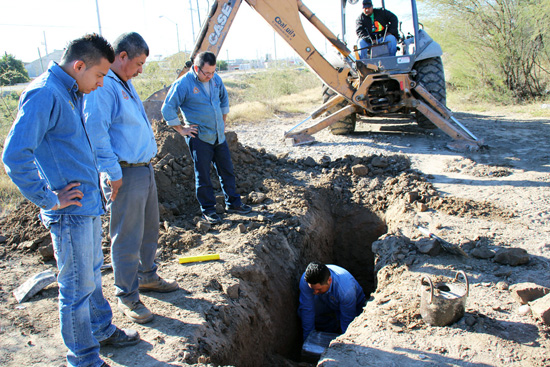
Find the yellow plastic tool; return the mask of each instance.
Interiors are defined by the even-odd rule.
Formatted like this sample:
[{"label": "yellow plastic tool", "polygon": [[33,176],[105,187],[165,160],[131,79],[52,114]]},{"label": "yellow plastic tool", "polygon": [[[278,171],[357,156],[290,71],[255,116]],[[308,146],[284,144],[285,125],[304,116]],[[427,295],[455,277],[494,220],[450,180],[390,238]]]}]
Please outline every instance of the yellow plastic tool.
[{"label": "yellow plastic tool", "polygon": [[198,262],[214,260],[218,260],[220,259],[220,255],[216,253],[216,254],[199,255],[195,256],[188,256],[179,258],[179,263],[181,264],[185,263]]}]

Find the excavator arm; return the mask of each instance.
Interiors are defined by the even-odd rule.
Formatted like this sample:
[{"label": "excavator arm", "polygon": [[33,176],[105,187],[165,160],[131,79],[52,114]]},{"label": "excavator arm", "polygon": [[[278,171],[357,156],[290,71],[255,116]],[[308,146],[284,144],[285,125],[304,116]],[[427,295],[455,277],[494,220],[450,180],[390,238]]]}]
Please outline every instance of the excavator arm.
[{"label": "excavator arm", "polygon": [[[312,140],[310,135],[351,114],[367,110],[371,107],[366,96],[373,79],[377,75],[383,74],[376,65],[367,65],[350,57],[351,50],[329,30],[301,0],[244,0],[250,6],[270,24],[273,29],[288,43],[317,76],[338,94],[314,112],[310,118],[314,118],[323,114],[330,108],[345,100],[349,105],[326,117],[313,126],[296,132],[286,132],[285,137],[293,138],[296,142]],[[215,0],[202,27],[189,60],[178,76],[184,75],[189,69],[196,55],[201,52],[208,51],[218,55],[243,0],[221,0]],[[459,127],[452,126],[456,121],[445,107],[436,105],[428,92],[415,85],[406,74],[393,77],[398,79],[404,97],[400,105],[393,108],[405,107],[419,110],[451,137],[477,144],[477,139],[458,122]],[[337,68],[327,61],[315,48],[303,28],[300,14],[319,30],[341,55],[345,66]],[[168,87],[150,96],[148,100],[158,101],[165,97]],[[409,92],[413,89],[422,91],[425,102],[418,100]]]}]

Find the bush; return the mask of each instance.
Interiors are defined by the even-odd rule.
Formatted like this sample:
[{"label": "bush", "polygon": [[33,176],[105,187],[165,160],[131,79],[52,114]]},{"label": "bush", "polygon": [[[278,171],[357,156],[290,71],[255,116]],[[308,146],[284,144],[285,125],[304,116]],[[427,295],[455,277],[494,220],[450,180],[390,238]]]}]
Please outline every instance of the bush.
[{"label": "bush", "polygon": [[17,59],[12,55],[5,53],[0,59],[0,86],[13,85],[18,83],[22,83],[26,82],[30,80],[27,72],[22,61]]}]

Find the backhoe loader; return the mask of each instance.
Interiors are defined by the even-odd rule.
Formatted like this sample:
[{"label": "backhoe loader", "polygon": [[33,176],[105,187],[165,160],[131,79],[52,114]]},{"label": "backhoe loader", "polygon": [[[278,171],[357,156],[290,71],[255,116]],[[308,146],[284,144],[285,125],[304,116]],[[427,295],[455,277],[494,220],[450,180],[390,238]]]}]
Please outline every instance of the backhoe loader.
[{"label": "backhoe loader", "polygon": [[[339,38],[300,0],[215,0],[197,38],[191,57],[179,74],[179,77],[189,70],[196,55],[204,51],[211,51],[217,56],[243,1],[253,8],[293,49],[309,67],[324,83],[324,103],[305,120],[284,134],[297,145],[314,141],[311,135],[329,126],[333,134],[346,134],[354,131],[357,115],[374,116],[416,115],[417,124],[425,128],[438,128],[470,149],[477,149],[482,143],[455,118],[445,104],[445,83],[441,58],[441,47],[431,39],[418,23],[416,0],[410,0],[412,29],[407,34],[400,37],[397,55],[390,55],[384,41],[371,45],[367,58],[360,58],[357,47],[348,48],[347,44]],[[337,58],[330,61],[315,48],[305,32],[300,15],[317,29],[336,50]],[[342,34],[344,40],[346,1],[353,5],[359,0],[333,0],[341,2]],[[152,95],[147,101],[164,99],[166,89]],[[310,120],[314,121],[314,125],[298,130],[299,126]],[[385,1],[381,0],[381,5],[385,8]]]}]

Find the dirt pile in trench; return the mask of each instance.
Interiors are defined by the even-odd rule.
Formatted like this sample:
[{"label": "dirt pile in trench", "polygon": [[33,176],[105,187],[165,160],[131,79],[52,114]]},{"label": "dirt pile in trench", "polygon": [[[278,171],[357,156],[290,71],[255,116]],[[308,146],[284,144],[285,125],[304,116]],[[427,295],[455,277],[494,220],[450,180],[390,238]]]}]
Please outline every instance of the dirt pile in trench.
[{"label": "dirt pile in trench", "polygon": [[[159,251],[160,261],[164,261],[193,249],[227,251],[227,259],[221,265],[204,268],[200,275],[191,271],[184,276],[190,292],[203,292],[214,300],[212,306],[198,311],[204,319],[204,325],[192,337],[169,344],[175,359],[187,363],[202,361],[243,366],[252,366],[262,364],[281,365],[284,359],[276,356],[295,357],[301,338],[296,314],[299,277],[309,261],[316,260],[339,264],[352,272],[367,292],[374,291],[376,284],[375,258],[370,245],[387,231],[386,219],[388,211],[397,216],[410,212],[420,212],[428,210],[442,200],[437,192],[418,172],[411,170],[408,159],[399,155],[348,156],[332,160],[327,155],[319,159],[290,159],[284,154],[279,156],[241,145],[234,133],[226,133],[235,166],[238,189],[244,200],[254,206],[254,214],[247,216],[225,215],[225,222],[210,229],[198,228],[196,216],[201,214],[194,193],[194,174],[184,139],[163,124],[155,123],[159,152],[154,161],[161,211]],[[0,222],[0,229],[7,238],[3,257],[11,257],[46,246],[44,237],[47,233],[36,218],[38,210],[26,202]],[[465,200],[462,212],[474,216],[486,210],[485,206]],[[218,211],[223,212],[223,197],[218,195]],[[177,327],[166,326],[170,334],[178,335]],[[404,252],[393,254],[397,260],[404,260]],[[219,183],[213,174],[214,187],[219,188]],[[25,241],[34,241],[33,245],[21,246]]]}]

